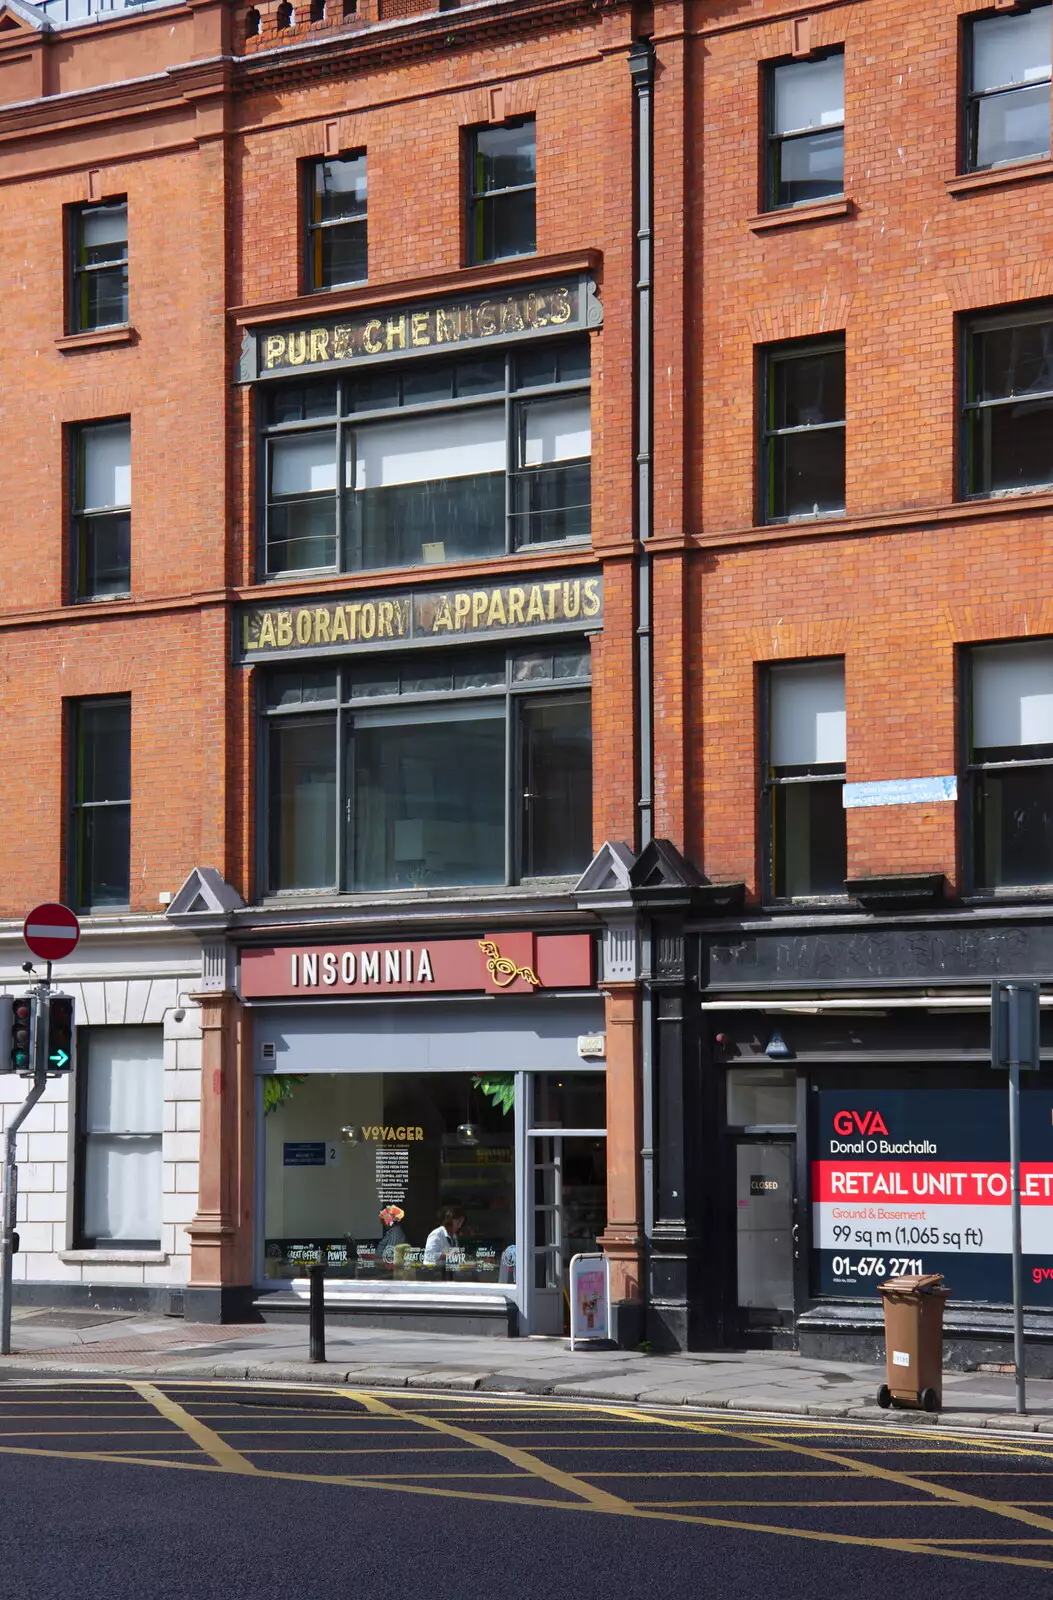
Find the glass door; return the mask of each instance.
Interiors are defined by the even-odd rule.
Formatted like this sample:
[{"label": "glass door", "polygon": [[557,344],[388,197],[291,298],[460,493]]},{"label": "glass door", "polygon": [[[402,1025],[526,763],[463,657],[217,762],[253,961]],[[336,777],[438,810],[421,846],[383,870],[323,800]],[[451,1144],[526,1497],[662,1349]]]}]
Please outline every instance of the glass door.
[{"label": "glass door", "polygon": [[574,1254],[595,1252],[606,1223],[606,1085],[603,1071],[534,1075],[528,1089],[527,1158],[522,1316],[528,1333],[558,1337],[569,1328],[569,1262]]},{"label": "glass door", "polygon": [[736,1248],[737,1300],[742,1329],[792,1326],[794,1309],[794,1183],[795,1147],[792,1141],[753,1138],[736,1139],[735,1143]]}]

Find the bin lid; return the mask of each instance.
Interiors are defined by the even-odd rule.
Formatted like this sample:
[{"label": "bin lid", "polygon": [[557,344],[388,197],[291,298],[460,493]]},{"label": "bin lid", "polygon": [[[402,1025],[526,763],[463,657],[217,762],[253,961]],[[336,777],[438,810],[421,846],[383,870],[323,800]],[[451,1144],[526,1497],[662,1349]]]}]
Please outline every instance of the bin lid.
[{"label": "bin lid", "polygon": [[893,1293],[930,1293],[937,1290],[944,1282],[942,1274],[924,1274],[920,1275],[907,1275],[894,1278],[880,1285],[880,1291]]}]

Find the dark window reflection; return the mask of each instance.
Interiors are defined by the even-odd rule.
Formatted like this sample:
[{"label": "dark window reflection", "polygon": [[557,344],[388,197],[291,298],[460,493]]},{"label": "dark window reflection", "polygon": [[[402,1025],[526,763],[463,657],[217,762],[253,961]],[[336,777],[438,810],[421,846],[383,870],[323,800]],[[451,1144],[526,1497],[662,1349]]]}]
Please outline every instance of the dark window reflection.
[{"label": "dark window reflection", "polygon": [[1047,320],[975,329],[968,335],[966,373],[966,493],[980,495],[1045,486],[1053,482],[1053,317]]},{"label": "dark window reflection", "polygon": [[469,138],[468,252],[470,261],[482,262],[532,253],[536,248],[536,151],[534,118],[476,130]]},{"label": "dark window reflection", "polygon": [[335,718],[329,717],[275,721],[270,728],[270,886],[276,890],[335,886],[336,879],[336,757]]},{"label": "dark window reflection", "polygon": [[128,905],[130,896],[130,703],[126,697],[83,703],[75,709],[73,734],[75,749],[74,817],[75,860],[74,869],[76,903],[85,909]]},{"label": "dark window reflection", "polygon": [[584,696],[522,707],[524,790],[524,876],[548,876],[580,872],[591,856],[592,814],[590,701]]},{"label": "dark window reflection", "polygon": [[842,781],[815,781],[777,784],[773,792],[773,879],[775,896],[780,898],[844,896],[847,865],[846,828]]},{"label": "dark window reflection", "polygon": [[798,354],[778,353],[769,356],[767,450],[767,519],[778,520],[844,511],[845,504],[845,356],[843,347],[823,350],[807,349]]}]

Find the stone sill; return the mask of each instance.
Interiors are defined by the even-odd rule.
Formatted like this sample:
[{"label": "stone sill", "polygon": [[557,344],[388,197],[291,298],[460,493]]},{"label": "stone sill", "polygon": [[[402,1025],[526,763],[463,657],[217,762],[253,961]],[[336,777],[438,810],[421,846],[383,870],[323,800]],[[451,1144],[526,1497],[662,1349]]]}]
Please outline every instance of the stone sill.
[{"label": "stone sill", "polygon": [[1053,176],[1053,158],[1047,157],[961,175],[946,181],[946,189],[951,196],[964,196],[976,190],[981,190]]},{"label": "stone sill", "polygon": [[762,232],[854,215],[856,207],[850,198],[843,196],[824,201],[785,208],[752,216],[747,219],[748,226],[752,232]]},{"label": "stone sill", "polygon": [[122,1265],[168,1265],[170,1258],[168,1252],[160,1250],[78,1249],[58,1252],[59,1258],[64,1264],[83,1264],[97,1266]]},{"label": "stone sill", "polygon": [[129,325],[87,331],[57,338],[53,341],[58,350],[69,353],[82,350],[88,350],[110,346],[126,345],[137,342],[138,336],[135,328]]}]

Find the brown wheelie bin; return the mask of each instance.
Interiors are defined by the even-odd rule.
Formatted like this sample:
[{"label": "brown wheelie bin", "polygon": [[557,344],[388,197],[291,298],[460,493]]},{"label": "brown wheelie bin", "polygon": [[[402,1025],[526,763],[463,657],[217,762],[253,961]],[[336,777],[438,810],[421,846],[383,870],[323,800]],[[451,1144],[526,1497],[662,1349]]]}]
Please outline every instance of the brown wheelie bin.
[{"label": "brown wheelie bin", "polygon": [[886,1383],[880,1387],[877,1397],[880,1407],[898,1406],[922,1409],[931,1412],[941,1409],[943,1357],[942,1343],[944,1307],[950,1291],[943,1286],[942,1274],[897,1277],[880,1285],[884,1315],[886,1343]]}]

